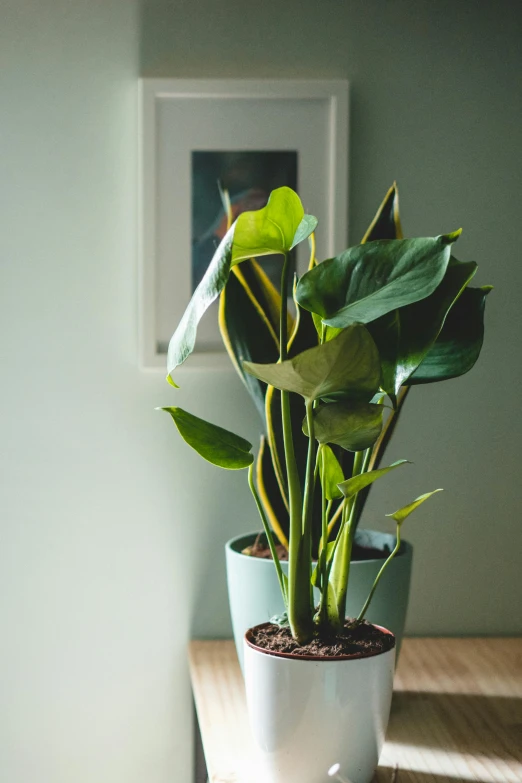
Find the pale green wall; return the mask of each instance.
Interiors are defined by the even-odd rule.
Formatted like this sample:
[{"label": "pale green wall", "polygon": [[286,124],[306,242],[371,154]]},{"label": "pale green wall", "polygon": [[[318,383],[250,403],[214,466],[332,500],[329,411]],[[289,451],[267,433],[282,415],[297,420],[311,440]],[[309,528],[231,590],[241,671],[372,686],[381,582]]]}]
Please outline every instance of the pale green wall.
[{"label": "pale green wall", "polygon": [[[409,528],[417,549],[411,632],[520,632],[520,584],[516,557],[522,545],[519,480],[520,294],[522,271],[517,248],[520,181],[520,21],[511,2],[272,2],[148,2],[141,12],[133,0],[2,0],[0,35],[0,313],[2,317],[0,623],[0,780],[16,783],[189,783],[191,764],[191,705],[185,660],[186,641],[191,633],[213,635],[229,633],[221,545],[227,537],[256,524],[242,475],[227,475],[205,464],[177,441],[173,427],[152,409],[173,399],[161,375],[141,373],[137,366],[136,165],[136,80],[139,75],[348,77],[352,83],[351,236],[356,240],[393,177],[399,180],[406,229],[416,233],[445,231],[464,225],[461,255],[482,262],[481,280],[498,286],[488,305],[488,340],[481,365],[467,378],[414,393],[389,458],[406,456],[417,462],[399,488],[380,490],[369,510],[379,514],[417,492],[440,484],[447,489]],[[257,418],[233,374],[187,372],[178,401],[254,439]]]}]

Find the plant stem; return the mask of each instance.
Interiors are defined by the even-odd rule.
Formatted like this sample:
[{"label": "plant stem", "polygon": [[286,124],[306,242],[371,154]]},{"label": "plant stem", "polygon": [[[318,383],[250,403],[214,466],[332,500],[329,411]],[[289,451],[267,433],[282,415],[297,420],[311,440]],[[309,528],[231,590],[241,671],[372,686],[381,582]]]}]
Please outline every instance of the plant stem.
[{"label": "plant stem", "polygon": [[[360,513],[361,503],[364,497],[364,491],[359,491],[354,498],[354,510],[353,515],[354,523],[353,536],[355,533]],[[372,448],[370,447],[363,452],[362,463],[359,473],[362,474],[367,472],[369,468],[369,465],[372,454]]]},{"label": "plant stem", "polygon": [[[293,440],[289,392],[281,391],[282,425],[288,488],[290,525],[289,538],[288,616],[293,637],[301,644],[309,640],[312,632],[312,619],[309,596],[310,586],[310,577],[303,551],[301,493],[301,488],[295,455]],[[284,261],[281,282],[280,345],[280,361],[287,359],[287,315],[290,263],[288,253]]]},{"label": "plant stem", "polygon": [[[367,473],[371,468],[371,463],[373,459],[373,447],[368,448],[364,453],[362,468],[356,472],[355,459],[352,475],[357,475],[360,473]],[[336,511],[328,524],[328,533],[330,534],[332,530],[342,513],[347,499],[343,499],[336,510]],[[355,517],[356,521],[361,512],[360,505],[363,496],[359,497],[360,493],[357,493],[357,498],[359,498],[357,506],[357,512]],[[357,452],[359,455],[361,452]]]},{"label": "plant stem", "polygon": [[352,531],[352,525],[354,514],[354,502],[345,505],[343,512],[343,516],[342,525],[338,535],[338,541],[332,568],[336,599],[337,609],[337,616],[342,627],[346,610],[346,602],[350,568],[353,538]]},{"label": "plant stem", "polygon": [[313,413],[313,401],[307,399],[306,404],[306,413],[308,432],[309,437],[307,458],[305,482],[305,491],[303,509],[303,536],[310,539],[311,544],[311,526],[313,511],[313,502],[315,478],[315,427]]},{"label": "plant stem", "polygon": [[283,574],[272,531],[268,522],[254,482],[253,469],[253,464],[251,464],[248,471],[248,482],[262,521],[263,527],[275,566],[277,575],[285,606],[286,608],[288,604],[287,588],[285,581],[285,575]]},{"label": "plant stem", "polygon": [[360,624],[364,618],[364,616],[370,604],[378,584],[384,572],[388,565],[398,552],[400,548],[400,524],[397,524],[397,539],[395,547],[379,571],[376,577],[368,597],[355,622],[355,624]]},{"label": "plant stem", "polygon": [[284,361],[287,357],[288,329],[288,292],[290,269],[289,255],[286,253],[283,267],[281,281],[281,301],[280,324],[280,361]]},{"label": "plant stem", "polygon": [[334,514],[329,521],[328,526],[328,533],[331,533],[336,523],[341,515],[342,515],[345,504],[345,499],[343,498],[336,510]]},{"label": "plant stem", "polygon": [[312,542],[312,524],[314,501],[314,493],[316,477],[316,456],[315,425],[313,416],[314,402],[306,399],[306,414],[309,438],[307,456],[303,509],[302,548],[301,555],[302,561],[300,565],[303,580],[307,580],[309,587],[309,602],[306,622],[312,621],[314,608],[313,593],[311,582]]},{"label": "plant stem", "polygon": [[[333,567],[333,582],[335,591],[338,617],[341,624],[345,621],[346,602],[354,529],[353,523],[357,496],[353,496],[349,504],[345,503],[343,507],[343,517]],[[365,460],[369,449],[364,452],[356,452],[353,466],[352,477],[358,475],[363,472]]]},{"label": "plant stem", "polygon": [[[327,606],[328,584],[328,569],[327,564],[328,542],[328,514],[331,507],[331,501],[329,501],[327,506],[325,487],[326,474],[324,461],[322,458],[321,463],[321,515],[322,525],[321,546],[317,565],[320,575],[320,602],[318,611],[314,620],[320,627],[324,627],[328,624]],[[318,453],[318,461],[321,450],[323,446],[319,446]]]}]

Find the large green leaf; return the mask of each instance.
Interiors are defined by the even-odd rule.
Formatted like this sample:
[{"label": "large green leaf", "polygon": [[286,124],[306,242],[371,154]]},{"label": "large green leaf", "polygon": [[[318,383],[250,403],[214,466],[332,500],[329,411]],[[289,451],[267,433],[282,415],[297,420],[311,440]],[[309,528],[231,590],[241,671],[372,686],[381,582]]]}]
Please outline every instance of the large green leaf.
[{"label": "large green leaf", "polygon": [[451,258],[445,275],[442,281],[431,295],[414,303],[390,312],[373,322],[368,327],[378,347],[382,365],[382,387],[394,400],[399,390],[421,363],[424,357],[435,341],[451,308],[476,272],[477,266],[474,262],[460,263],[455,259]]},{"label": "large green leaf", "polygon": [[[382,429],[383,407],[384,406],[360,401],[341,401],[320,406],[314,412],[314,420],[315,438],[322,444],[336,444],[349,451],[361,451],[370,447],[377,439]],[[303,424],[303,430],[308,436],[308,428],[306,418]]]},{"label": "large green leaf", "polygon": [[362,473],[351,478],[337,485],[345,498],[349,498],[370,485],[375,481],[401,465],[410,464],[407,460],[399,460],[387,467]]},{"label": "large green leaf", "polygon": [[345,327],[355,322],[368,323],[391,311],[429,296],[442,281],[450,258],[450,245],[461,235],[459,230],[451,234],[433,238],[421,238],[398,240],[377,240],[350,248],[338,257],[324,261],[306,273],[298,283],[296,295],[301,306],[319,314],[328,325],[336,327]]},{"label": "large green leaf", "polygon": [[319,474],[325,497],[328,500],[334,500],[342,497],[342,494],[338,486],[344,479],[343,471],[340,464],[331,448],[325,444],[320,449],[318,453],[319,467]]},{"label": "large green leaf", "polygon": [[443,490],[439,488],[431,492],[423,494],[410,503],[391,514],[385,516],[393,518],[401,526],[405,519],[423,503],[433,495]]},{"label": "large green leaf", "polygon": [[244,259],[277,253],[286,254],[297,244],[307,238],[315,229],[317,221],[313,216],[305,215],[302,204],[297,194],[291,189],[287,187],[283,187],[273,190],[266,206],[260,210],[241,213],[237,220],[232,253],[232,265]]},{"label": "large green leaf", "polygon": [[220,467],[233,470],[247,468],[255,458],[251,452],[252,444],[231,432],[191,414],[179,407],[165,407],[161,409],[170,414],[180,434],[185,441],[206,460]]},{"label": "large green leaf", "polygon": [[207,309],[217,298],[223,289],[229,277],[232,257],[232,246],[234,235],[235,223],[228,231],[220,243],[204,275],[196,289],[169,344],[167,361],[168,377],[171,377],[172,372],[188,358],[195,346],[198,324]]},{"label": "large green leaf", "polygon": [[492,289],[491,285],[478,288],[466,288],[450,311],[442,329],[435,342],[409,380],[409,384],[429,383],[457,377],[469,371],[478,359],[482,346],[484,334],[484,311],[486,297]]},{"label": "large green leaf", "polygon": [[229,229],[217,249],[202,279],[196,289],[169,344],[167,364],[168,376],[173,384],[172,372],[187,359],[194,349],[199,322],[210,305],[215,301],[228,281],[231,267],[243,260],[258,255],[289,252],[297,243],[307,238],[315,228],[317,221],[313,216],[305,215],[301,202],[296,193],[289,188],[284,187],[273,191],[266,206],[261,210],[242,213]]},{"label": "large green leaf", "polygon": [[[361,244],[371,241],[383,239],[402,239],[403,235],[399,211],[399,197],[398,188],[395,181],[386,194],[362,239]],[[372,459],[377,447],[379,454],[381,459],[387,439],[391,434],[393,427],[390,427],[390,418],[388,418],[372,452]],[[341,456],[342,463],[345,475],[350,475],[353,471],[353,461],[354,453],[343,450]],[[357,506],[354,521],[356,526],[364,507],[365,501],[370,491],[370,485],[358,495]],[[326,338],[337,331],[334,327],[326,327]],[[321,322],[320,316],[313,314],[314,320],[317,319]],[[395,414],[392,424],[395,424],[397,418]],[[380,443],[383,447],[379,448]]]},{"label": "large green leaf", "polygon": [[243,361],[247,360],[261,363],[276,362],[279,355],[279,339],[267,312],[266,296],[273,295],[280,308],[280,295],[274,290],[267,291],[265,297],[259,302],[261,285],[254,287],[251,283],[253,277],[256,281],[257,270],[252,269],[256,262],[246,261],[239,267],[234,267],[220,299],[219,324],[223,341],[237,371],[248,390],[256,406],[264,425],[265,421],[265,401],[266,385],[245,371],[243,367]]},{"label": "large green leaf", "polygon": [[245,369],[256,377],[279,389],[298,393],[307,399],[314,400],[340,391],[352,398],[369,399],[378,389],[381,374],[379,354],[374,342],[365,326],[358,324],[353,324],[333,340],[302,352],[293,358],[277,364],[257,364],[244,362]]}]

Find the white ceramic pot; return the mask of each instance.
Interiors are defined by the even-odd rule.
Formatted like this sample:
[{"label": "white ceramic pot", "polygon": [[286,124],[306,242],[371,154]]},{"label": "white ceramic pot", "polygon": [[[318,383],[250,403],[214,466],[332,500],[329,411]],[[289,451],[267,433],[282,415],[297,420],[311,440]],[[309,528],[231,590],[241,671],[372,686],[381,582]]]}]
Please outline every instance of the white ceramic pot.
[{"label": "white ceramic pot", "polygon": [[271,654],[253,645],[246,633],[244,645],[245,680],[248,710],[253,734],[259,748],[267,783],[329,783],[328,770],[339,762],[342,775],[353,783],[371,783],[384,742],[392,697],[395,649],[376,655],[329,658],[302,658],[285,654]]}]

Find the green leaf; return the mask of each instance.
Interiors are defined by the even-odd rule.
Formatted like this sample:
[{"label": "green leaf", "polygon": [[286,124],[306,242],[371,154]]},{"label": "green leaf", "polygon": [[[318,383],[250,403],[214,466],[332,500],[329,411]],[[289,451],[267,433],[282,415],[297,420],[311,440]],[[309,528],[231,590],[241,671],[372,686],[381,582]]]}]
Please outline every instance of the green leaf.
[{"label": "green leaf", "polygon": [[380,379],[380,360],[376,346],[367,329],[362,324],[354,324],[331,341],[304,351],[293,358],[280,363],[268,364],[244,363],[245,369],[256,377],[279,389],[297,393],[308,399],[314,400],[340,391],[352,398],[368,399],[378,390]]},{"label": "green leaf", "polygon": [[[383,409],[382,405],[356,401],[343,401],[321,405],[314,412],[315,437],[320,444],[332,443],[350,451],[360,451],[370,447],[377,440],[382,428]],[[303,431],[308,435],[308,429],[305,418],[303,425]]]},{"label": "green leaf", "polygon": [[[272,616],[269,621],[272,625],[273,624],[277,625],[282,628],[289,627],[289,621],[287,613],[283,612],[282,614]],[[283,574],[284,580],[288,581],[286,576],[287,575]]]},{"label": "green leaf", "polygon": [[311,215],[305,214],[302,219],[294,235],[290,249],[293,249],[298,244],[308,238],[316,229],[318,222],[317,218]]},{"label": "green leaf", "polygon": [[244,371],[243,360],[265,363],[277,361],[279,354],[279,339],[268,314],[269,309],[267,299],[280,309],[280,296],[254,261],[249,260],[234,268],[221,295],[219,313],[219,325],[224,344],[235,367],[251,396],[256,406],[264,424],[265,420],[265,403],[266,385]]},{"label": "green leaf", "polygon": [[256,460],[256,478],[258,491],[263,508],[273,531],[282,545],[288,549],[289,522],[288,512],[274,469],[271,451],[267,444],[266,437],[262,436]]},{"label": "green leaf", "polygon": [[260,210],[243,213],[237,218],[232,251],[232,266],[244,259],[277,253],[286,254],[299,242],[307,238],[315,228],[317,220],[311,216],[305,215],[302,204],[297,194],[291,189],[286,186],[273,190],[266,206]]},{"label": "green leaf", "polygon": [[218,247],[202,279],[196,289],[169,344],[168,351],[167,367],[169,375],[188,358],[195,346],[198,324],[207,309],[217,298],[223,289],[228,279],[230,272],[235,223],[227,232]]},{"label": "green leaf", "polygon": [[423,503],[434,494],[443,490],[439,488],[431,492],[421,495],[412,502],[391,514],[385,516],[393,518],[401,526],[405,519]]},{"label": "green leaf", "polygon": [[321,447],[318,453],[319,465],[319,474],[324,493],[327,500],[334,500],[342,497],[342,494],[337,485],[344,481],[344,474],[340,464],[331,448],[326,444]]},{"label": "green leaf", "polygon": [[319,339],[322,339],[322,342],[327,342],[333,339],[343,331],[342,329],[328,326],[323,322],[321,316],[315,313],[311,313],[301,308],[301,312],[311,315],[314,326]]},{"label": "green leaf", "polygon": [[299,306],[295,299],[295,290],[297,283],[297,276],[294,281],[293,292],[296,315],[295,319],[288,342],[288,358],[292,358],[305,350],[318,345],[318,337],[313,320],[313,315]]},{"label": "green leaf", "polygon": [[412,464],[407,460],[400,460],[387,467],[366,472],[355,476],[339,484],[338,487],[345,498],[349,498],[368,486],[381,477],[398,467],[405,464]]},{"label": "green leaf", "polygon": [[461,263],[451,257],[444,279],[431,295],[414,303],[390,312],[375,321],[368,327],[379,349],[382,365],[382,387],[394,400],[402,384],[406,383],[423,359],[436,339],[450,310],[476,272],[477,266],[475,262]]},{"label": "green leaf", "polygon": [[298,283],[296,295],[301,306],[319,314],[329,326],[345,327],[354,322],[368,323],[393,310],[429,296],[442,281],[450,258],[450,246],[460,236],[459,232],[434,238],[421,238],[398,240],[377,240],[350,248],[338,257],[324,261],[306,273]]},{"label": "green leaf", "polygon": [[492,289],[491,285],[478,288],[466,288],[450,311],[442,329],[435,342],[425,356],[422,362],[407,382],[411,384],[430,383],[457,377],[469,371],[478,359],[482,347],[484,334],[484,311],[486,297]]},{"label": "green leaf", "polygon": [[361,243],[382,239],[400,239],[403,237],[399,214],[399,202],[398,189],[395,182],[387,193],[368,229],[363,238]]},{"label": "green leaf", "polygon": [[185,441],[206,460],[220,467],[232,470],[247,468],[253,461],[254,457],[250,452],[252,445],[246,440],[220,427],[193,415],[178,407],[165,407],[160,409],[170,414],[180,434]]}]

